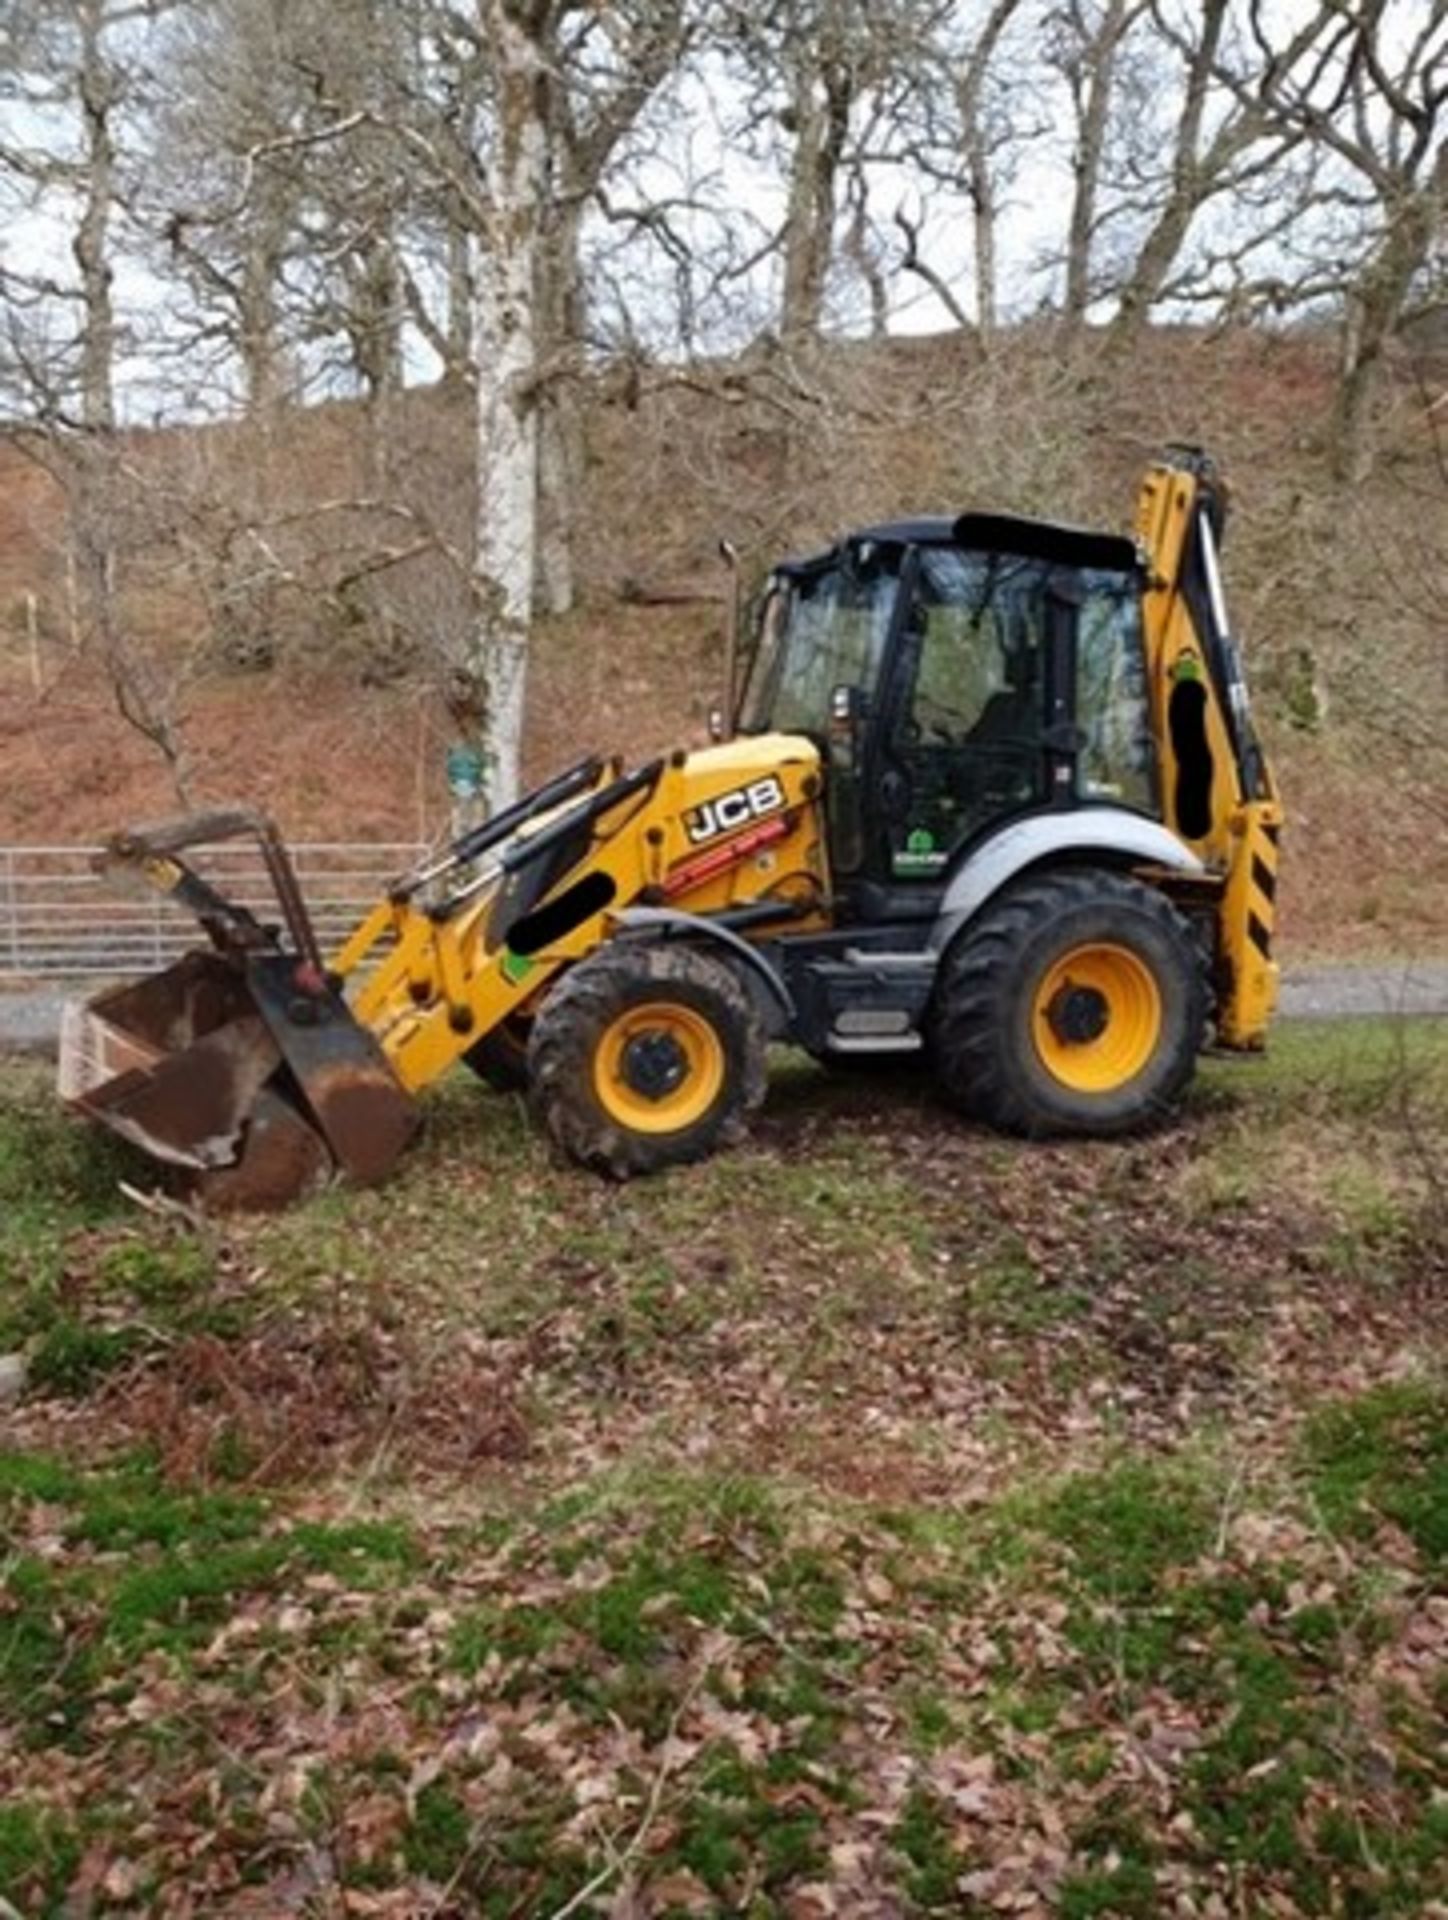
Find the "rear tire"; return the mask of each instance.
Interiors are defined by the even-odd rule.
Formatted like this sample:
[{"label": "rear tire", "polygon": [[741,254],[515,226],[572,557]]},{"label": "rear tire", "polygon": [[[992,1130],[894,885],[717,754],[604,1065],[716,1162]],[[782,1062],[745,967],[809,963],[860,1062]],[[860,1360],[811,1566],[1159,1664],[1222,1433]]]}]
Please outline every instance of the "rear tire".
[{"label": "rear tire", "polygon": [[1171,1112],[1193,1075],[1208,1011],[1205,959],[1185,922],[1160,891],[1126,876],[1102,870],[1060,870],[1012,885],[964,930],[943,960],[931,1018],[932,1051],[944,1093],[964,1112],[1003,1130],[1022,1135],[1122,1135],[1150,1127]]},{"label": "rear tire", "polygon": [[766,1082],[763,1031],[748,989],[724,960],[679,943],[624,939],[604,946],[572,968],[550,993],[534,1024],[528,1055],[531,1110],[554,1141],[579,1163],[621,1179],[696,1160],[743,1137],[749,1117],[763,1101]]}]

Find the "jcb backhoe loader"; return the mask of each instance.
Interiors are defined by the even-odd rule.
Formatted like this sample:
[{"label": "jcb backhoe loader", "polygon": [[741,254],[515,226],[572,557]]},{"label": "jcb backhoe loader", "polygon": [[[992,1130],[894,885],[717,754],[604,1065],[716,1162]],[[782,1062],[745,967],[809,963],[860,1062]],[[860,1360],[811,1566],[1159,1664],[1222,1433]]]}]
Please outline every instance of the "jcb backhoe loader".
[{"label": "jcb backhoe loader", "polygon": [[[1281,809],[1252,721],[1218,571],[1225,494],[1207,457],[1178,448],[1146,472],[1130,538],[979,512],[872,526],[771,574],[715,746],[626,769],[593,757],[563,773],[397,882],[334,956],[320,954],[285,848],[268,822],[251,814],[214,815],[113,838],[103,864],[138,872],[198,917],[211,943],[168,971],[71,1009],[63,1039],[60,1087],[66,1100],[182,1169],[213,1204],[277,1203],[336,1172],[362,1183],[385,1177],[415,1128],[416,1095],[461,1059],[495,1082],[526,1086],[538,1120],[572,1157],[619,1177],[694,1159],[738,1136],[765,1093],[765,1044],[787,1040],[828,1061],[920,1053],[959,1109],[1017,1134],[1122,1134],[1171,1110],[1208,1035],[1226,1049],[1260,1048],[1276,995],[1271,946]],[[284,922],[274,928],[220,895],[182,854],[238,832],[260,835]]]}]

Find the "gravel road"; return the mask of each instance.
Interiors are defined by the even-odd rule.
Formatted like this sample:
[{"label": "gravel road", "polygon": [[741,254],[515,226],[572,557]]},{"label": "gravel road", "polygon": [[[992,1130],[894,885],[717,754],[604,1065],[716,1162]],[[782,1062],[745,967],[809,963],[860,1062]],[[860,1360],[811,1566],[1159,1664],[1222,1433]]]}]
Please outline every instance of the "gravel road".
[{"label": "gravel road", "polygon": [[91,983],[73,986],[58,982],[40,987],[0,989],[0,1050],[11,1053],[53,1055],[57,1045],[62,1004],[74,993],[84,994]]},{"label": "gravel road", "polygon": [[[1283,980],[1280,1013],[1283,1018],[1345,1018],[1378,1015],[1448,1015],[1448,961],[1417,960],[1368,966],[1316,965],[1288,968]],[[72,994],[85,995],[99,990],[100,982],[90,980],[77,983],[53,982],[41,986],[8,988],[0,982],[0,1053],[54,1055],[62,1005]]]}]

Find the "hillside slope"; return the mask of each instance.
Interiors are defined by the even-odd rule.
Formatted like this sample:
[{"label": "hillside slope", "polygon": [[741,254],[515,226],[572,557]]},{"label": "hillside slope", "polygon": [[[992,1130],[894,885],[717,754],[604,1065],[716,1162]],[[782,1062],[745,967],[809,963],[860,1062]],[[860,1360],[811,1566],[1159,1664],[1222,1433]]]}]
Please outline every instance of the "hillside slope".
[{"label": "hillside slope", "polygon": [[[1448,682],[1439,611],[1448,596],[1448,484],[1414,416],[1418,387],[1405,378],[1372,484],[1348,493],[1329,481],[1317,442],[1328,396],[1325,353],[1302,339],[1157,333],[1132,365],[1113,369],[1039,331],[1020,333],[985,363],[957,336],[833,347],[806,361],[762,353],[750,362],[600,385],[587,410],[576,542],[580,605],[536,633],[526,759],[537,774],[595,745],[639,752],[698,734],[718,681],[724,619],[716,540],[726,530],[759,566],[882,513],[988,505],[1122,526],[1142,463],[1170,437],[1210,444],[1234,478],[1235,510],[1226,556],[1233,605],[1292,812],[1283,931],[1303,949],[1350,953],[1448,942]],[[256,798],[298,836],[407,839],[434,831],[443,813],[441,663],[468,615],[459,575],[445,554],[462,547],[469,513],[466,405],[436,390],[411,396],[384,419],[339,405],[297,416],[263,442],[241,427],[132,437],[107,480],[119,542],[118,641],[135,684],[178,722],[189,798]],[[63,496],[27,459],[0,455],[0,610],[7,639],[0,672],[0,840],[70,840],[176,804],[165,760],[120,714],[97,654]],[[378,551],[401,556],[384,571],[366,570]]]}]

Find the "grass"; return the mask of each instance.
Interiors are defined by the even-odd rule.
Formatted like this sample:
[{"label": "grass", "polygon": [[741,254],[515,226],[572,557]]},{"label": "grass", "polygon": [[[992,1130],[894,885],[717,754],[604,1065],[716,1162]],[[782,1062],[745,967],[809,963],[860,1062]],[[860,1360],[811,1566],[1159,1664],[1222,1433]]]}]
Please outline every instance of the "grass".
[{"label": "grass", "polygon": [[957,1883],[963,1870],[961,1856],[952,1841],[948,1812],[935,1795],[917,1787],[908,1795],[894,1832],[894,1845],[907,1864],[904,1878],[905,1892],[915,1907],[926,1912],[949,1912],[957,1910]]},{"label": "grass", "polygon": [[19,1798],[0,1806],[0,1888],[28,1892],[43,1911],[59,1907],[79,1863],[82,1847],[77,1829],[56,1818],[49,1810]]},{"label": "grass", "polygon": [[280,1591],[319,1577],[363,1584],[409,1562],[413,1550],[406,1531],[395,1524],[332,1524],[274,1519],[267,1503],[229,1493],[182,1494],[166,1487],[150,1464],[133,1460],[100,1472],[79,1472],[44,1456],[0,1452],[0,1516],[8,1546],[0,1589],[0,1701],[33,1743],[81,1738],[100,1701],[130,1687],[134,1661],[151,1652],[178,1657],[207,1642],[250,1596]]},{"label": "grass", "polygon": [[970,1916],[1030,1905],[1067,1916],[1155,1916],[1182,1899],[1253,1913],[1422,1916],[1446,1898],[1442,1585],[1448,1493],[1440,1153],[1448,1117],[1448,1027],[1283,1027],[1267,1063],[1207,1063],[1181,1127],[1142,1143],[1020,1147],[955,1127],[908,1076],[864,1085],[785,1060],[754,1142],[709,1164],[618,1190],[557,1167],[510,1103],[458,1084],[429,1100],[427,1138],[390,1186],[204,1232],[127,1206],[114,1182],[129,1160],[53,1114],[48,1088],[22,1071],[0,1098],[0,1344],[25,1350],[31,1381],[0,1463],[0,1892],[19,1912],[58,1913],[78,1880],[109,1881],[137,1911],[168,1888],[207,1911],[240,1887],[259,1910],[291,1900],[322,1861],[331,1895],[480,1914],[554,1913],[601,1873],[595,1910],[794,1916],[828,1909]]},{"label": "grass", "polygon": [[1448,1564],[1448,1389],[1440,1382],[1394,1382],[1319,1411],[1308,1424],[1307,1445],[1311,1492],[1330,1527],[1351,1539],[1369,1536],[1388,1522],[1402,1530],[1428,1565]]}]

